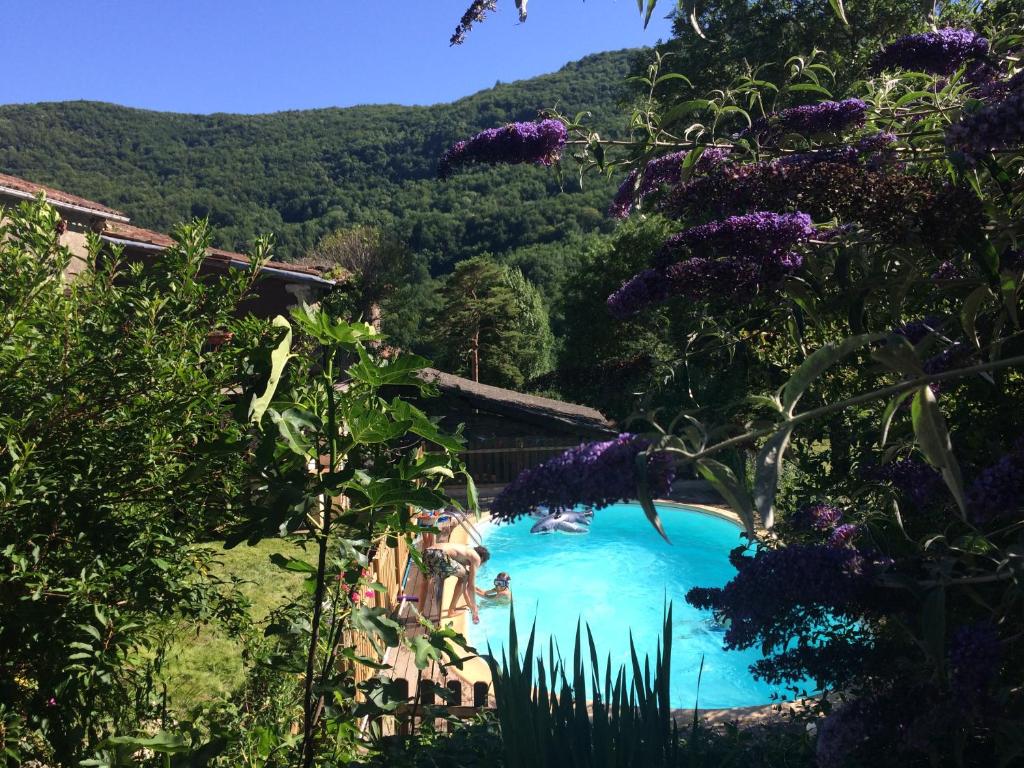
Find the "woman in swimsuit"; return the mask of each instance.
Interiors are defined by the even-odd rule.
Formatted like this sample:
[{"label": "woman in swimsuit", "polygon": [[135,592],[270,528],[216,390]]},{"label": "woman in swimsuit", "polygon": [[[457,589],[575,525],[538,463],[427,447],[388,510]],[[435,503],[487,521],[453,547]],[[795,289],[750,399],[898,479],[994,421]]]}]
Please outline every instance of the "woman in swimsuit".
[{"label": "woman in swimsuit", "polygon": [[449,608],[445,616],[454,616],[460,597],[464,597],[471,612],[474,623],[479,623],[479,617],[476,601],[476,574],[480,566],[488,560],[491,554],[485,547],[448,543],[436,543],[423,550],[424,575],[420,592],[420,604],[425,610],[425,601],[429,585],[433,583],[440,602],[444,581],[453,575],[457,580]]}]

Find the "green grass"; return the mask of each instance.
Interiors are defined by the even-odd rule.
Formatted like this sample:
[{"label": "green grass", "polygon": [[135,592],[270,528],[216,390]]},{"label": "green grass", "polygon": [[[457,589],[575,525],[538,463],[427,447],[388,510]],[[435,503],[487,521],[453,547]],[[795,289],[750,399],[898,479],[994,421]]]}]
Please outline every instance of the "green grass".
[{"label": "green grass", "polygon": [[[174,629],[177,636],[168,651],[162,677],[167,686],[169,707],[174,711],[183,712],[201,703],[228,697],[243,682],[246,670],[243,660],[243,645],[240,639],[230,637],[227,631],[217,624],[198,626],[191,622],[183,622]],[[231,550],[215,547],[218,562],[213,572],[223,578],[235,577],[242,580],[238,587],[250,603],[250,615],[255,622],[263,622],[272,610],[297,594],[303,579],[303,575],[284,571],[270,563],[269,556],[276,553],[301,557],[300,547],[281,539],[267,539],[252,547],[241,545]]]}]

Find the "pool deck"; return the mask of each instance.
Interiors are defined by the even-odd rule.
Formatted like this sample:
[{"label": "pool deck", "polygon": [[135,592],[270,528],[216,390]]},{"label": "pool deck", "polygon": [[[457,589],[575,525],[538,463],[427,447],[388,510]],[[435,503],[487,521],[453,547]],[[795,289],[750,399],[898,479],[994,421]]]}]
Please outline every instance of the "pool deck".
[{"label": "pool deck", "polygon": [[[471,704],[472,685],[481,681],[489,685],[488,706],[494,706],[490,669],[482,658],[473,656],[465,660],[461,670],[450,667],[443,669],[434,661],[421,673],[415,666],[413,654],[406,647],[399,647],[392,668],[392,676],[396,679],[403,678],[409,681],[409,694],[413,701],[418,694],[417,685],[427,680],[442,688],[454,679],[463,683],[463,701],[451,704]],[[784,703],[732,708],[697,710],[700,720],[710,726],[738,725],[745,728],[787,722],[792,713],[803,706],[801,702]],[[655,500],[659,506],[699,512],[721,518],[742,526],[739,517],[729,509],[711,505],[662,500]],[[422,614],[435,624],[441,623],[452,626],[455,631],[466,637],[468,633],[467,610],[460,612],[457,616],[440,620],[440,607],[434,604],[433,596],[428,595]],[[417,613],[409,607],[401,616],[407,635],[411,637],[425,632],[417,619]],[[449,531],[448,540],[454,543],[469,543],[469,533],[462,526],[456,526]],[[681,725],[693,721],[694,709],[673,709],[673,718]],[[408,594],[418,594],[422,576],[414,567],[406,590]],[[447,579],[441,605],[448,605],[453,593],[455,580]],[[486,512],[481,519],[486,520]]]}]

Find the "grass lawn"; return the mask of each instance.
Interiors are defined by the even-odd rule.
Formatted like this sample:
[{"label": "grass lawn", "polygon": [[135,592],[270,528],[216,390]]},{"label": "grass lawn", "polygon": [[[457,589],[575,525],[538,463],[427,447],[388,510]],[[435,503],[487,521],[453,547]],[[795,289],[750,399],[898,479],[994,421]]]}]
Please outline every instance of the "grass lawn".
[{"label": "grass lawn", "polygon": [[[245,674],[241,641],[231,638],[224,629],[216,625],[197,628],[194,624],[183,622],[178,629],[178,638],[169,650],[162,676],[167,685],[169,703],[172,709],[182,713],[194,705],[214,699],[223,699],[241,684]],[[252,547],[242,544],[231,550],[224,550],[213,545],[220,563],[216,572],[224,578],[234,576],[244,581],[238,587],[251,603],[251,617],[258,622],[263,621],[272,610],[297,593],[304,578],[301,574],[286,572],[270,563],[269,556],[274,553],[301,556],[301,548],[281,539],[267,539]]]}]

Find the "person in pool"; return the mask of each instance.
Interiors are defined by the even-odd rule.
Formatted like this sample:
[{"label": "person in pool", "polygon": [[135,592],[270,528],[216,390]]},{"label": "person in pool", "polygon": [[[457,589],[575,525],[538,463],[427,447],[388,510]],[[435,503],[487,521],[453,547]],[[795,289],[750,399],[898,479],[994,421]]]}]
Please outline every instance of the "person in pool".
[{"label": "person in pool", "polygon": [[485,591],[476,587],[476,595],[498,602],[511,602],[512,598],[512,594],[510,586],[510,575],[506,572],[501,572],[494,578],[494,588]]}]

